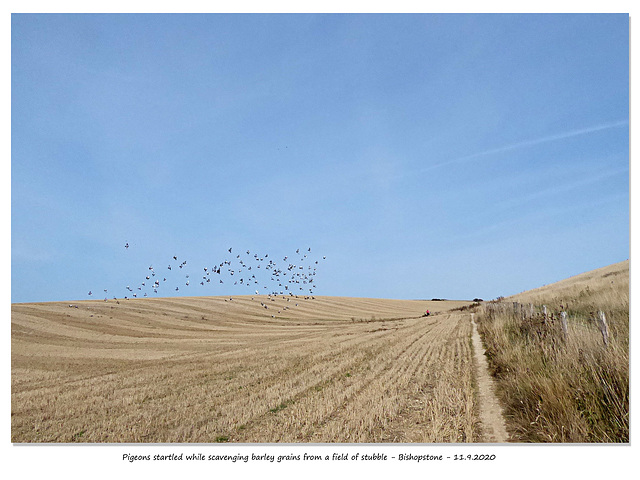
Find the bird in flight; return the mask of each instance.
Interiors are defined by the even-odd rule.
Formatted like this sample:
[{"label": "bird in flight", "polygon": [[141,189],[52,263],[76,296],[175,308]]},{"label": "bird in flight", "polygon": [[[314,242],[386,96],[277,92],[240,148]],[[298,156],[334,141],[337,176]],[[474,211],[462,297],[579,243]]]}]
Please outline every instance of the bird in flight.
[{"label": "bird in flight", "polygon": [[[236,281],[229,278],[237,273],[241,274],[242,270],[251,271],[253,267],[245,263],[244,254],[254,258],[256,263],[252,266],[261,270],[255,271],[257,275],[264,269],[269,271],[271,280],[278,288],[282,296],[286,294],[293,296],[292,290],[297,286],[301,291],[307,288],[312,292],[312,288],[316,288],[315,279],[316,269],[311,266],[305,267],[291,263],[285,268],[279,268],[278,263],[270,258],[269,254],[259,256],[254,249],[241,249],[240,254],[236,253],[236,259],[224,261],[213,267],[202,267],[202,281],[197,281],[202,286],[212,283],[209,277],[210,272],[221,276],[224,274],[230,282],[226,282],[220,277],[219,284],[229,283],[248,287],[262,283],[259,276],[254,275],[245,282],[243,277]],[[187,272],[187,260],[180,263],[167,263],[167,269],[170,273],[176,264],[186,274],[181,287],[190,286],[190,276]],[[141,295],[147,296],[145,283],[151,280],[151,276],[156,277],[154,266],[147,264],[148,269],[143,280],[136,289],[142,291]],[[304,248],[295,249],[295,253],[304,255],[298,261],[306,263],[306,259],[311,257],[311,247],[307,247],[305,254]],[[160,289],[160,281],[154,279],[153,284],[148,284],[149,291],[157,294]],[[320,263],[316,259],[312,259],[310,263],[316,266]],[[289,256],[281,256],[283,262],[289,261]],[[179,256],[175,255],[170,258],[177,262]],[[234,268],[233,261],[238,261],[238,268]],[[134,292],[129,285],[125,288],[129,292]],[[175,292],[180,292],[179,287],[174,284]],[[222,272],[223,266],[228,266],[227,272]],[[167,282],[171,279],[164,277],[162,282]],[[228,252],[233,253],[232,247],[228,247]],[[322,256],[318,259],[326,260],[326,256]],[[275,290],[271,294],[276,295],[279,293]],[[262,285],[263,290],[270,287]],[[130,243],[126,242],[125,247],[129,247]],[[87,294],[92,297],[92,290]],[[258,289],[255,294],[260,294]],[[103,290],[107,293],[107,289]]]}]

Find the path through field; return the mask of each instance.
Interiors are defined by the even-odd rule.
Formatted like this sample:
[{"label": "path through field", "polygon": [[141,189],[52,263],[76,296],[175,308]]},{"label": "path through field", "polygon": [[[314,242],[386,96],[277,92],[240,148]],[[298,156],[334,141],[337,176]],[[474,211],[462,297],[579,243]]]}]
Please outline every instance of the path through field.
[{"label": "path through field", "polygon": [[[322,297],[312,298],[210,297],[80,302],[12,305],[12,442],[230,442],[253,443],[397,442],[436,443],[482,441],[475,390],[469,315],[447,311],[466,302],[438,302]],[[436,313],[428,318],[421,315],[427,308]]]},{"label": "path through field", "polygon": [[483,428],[483,441],[490,443],[503,443],[507,442],[509,437],[505,425],[502,409],[495,394],[495,385],[493,379],[489,373],[487,360],[484,354],[485,350],[475,322],[474,314],[472,312],[471,319],[473,327],[472,337],[476,362],[476,375],[479,393],[479,398],[480,416]]}]

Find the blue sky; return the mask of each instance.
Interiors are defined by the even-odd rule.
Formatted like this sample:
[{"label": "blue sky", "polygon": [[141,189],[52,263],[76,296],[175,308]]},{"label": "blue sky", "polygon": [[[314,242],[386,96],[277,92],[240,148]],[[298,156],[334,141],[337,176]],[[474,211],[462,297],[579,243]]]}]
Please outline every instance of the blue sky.
[{"label": "blue sky", "polygon": [[433,14],[235,15],[217,14],[121,15],[13,14],[11,24],[11,302],[86,299],[88,294],[123,297],[143,282],[151,264],[168,282],[150,296],[252,294],[231,283],[186,286],[171,257],[187,260],[192,279],[200,279],[202,270],[248,250],[281,261],[311,247],[307,261],[318,260],[314,294],[395,298],[490,298],[512,294],[629,258],[629,18],[627,14],[437,15]]}]

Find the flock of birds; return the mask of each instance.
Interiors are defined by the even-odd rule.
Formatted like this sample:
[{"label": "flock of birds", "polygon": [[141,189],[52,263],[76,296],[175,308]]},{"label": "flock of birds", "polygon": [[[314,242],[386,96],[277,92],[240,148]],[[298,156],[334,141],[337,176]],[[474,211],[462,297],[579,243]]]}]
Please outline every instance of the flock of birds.
[{"label": "flock of birds", "polygon": [[[231,246],[221,262],[199,268],[196,274],[187,267],[187,261],[174,255],[167,265],[157,268],[150,264],[143,280],[133,286],[127,284],[124,299],[149,296],[169,289],[178,292],[188,291],[195,284],[199,284],[200,288],[215,284],[231,285],[244,288],[259,294],[296,296],[300,294],[311,295],[316,287],[316,276],[319,259],[312,258],[310,246],[307,250],[297,248],[295,257],[284,256],[281,261],[276,261],[267,254],[261,255],[248,250],[237,253]],[[107,300],[108,289],[104,289],[105,301]],[[130,247],[128,242],[124,246],[127,251]],[[87,295],[91,296],[95,293],[90,290]],[[322,260],[327,258],[323,255]]]}]

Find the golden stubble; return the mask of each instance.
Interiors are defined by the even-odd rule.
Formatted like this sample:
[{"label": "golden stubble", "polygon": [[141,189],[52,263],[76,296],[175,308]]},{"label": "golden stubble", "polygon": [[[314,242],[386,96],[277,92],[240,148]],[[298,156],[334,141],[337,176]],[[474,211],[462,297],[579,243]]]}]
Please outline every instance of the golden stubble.
[{"label": "golden stubble", "polygon": [[[197,442],[286,443],[417,442],[470,442],[479,440],[476,410],[468,314],[447,312],[469,302],[435,302],[327,297],[242,296],[120,300],[12,305],[12,442]],[[437,315],[422,317],[427,308]]]}]

